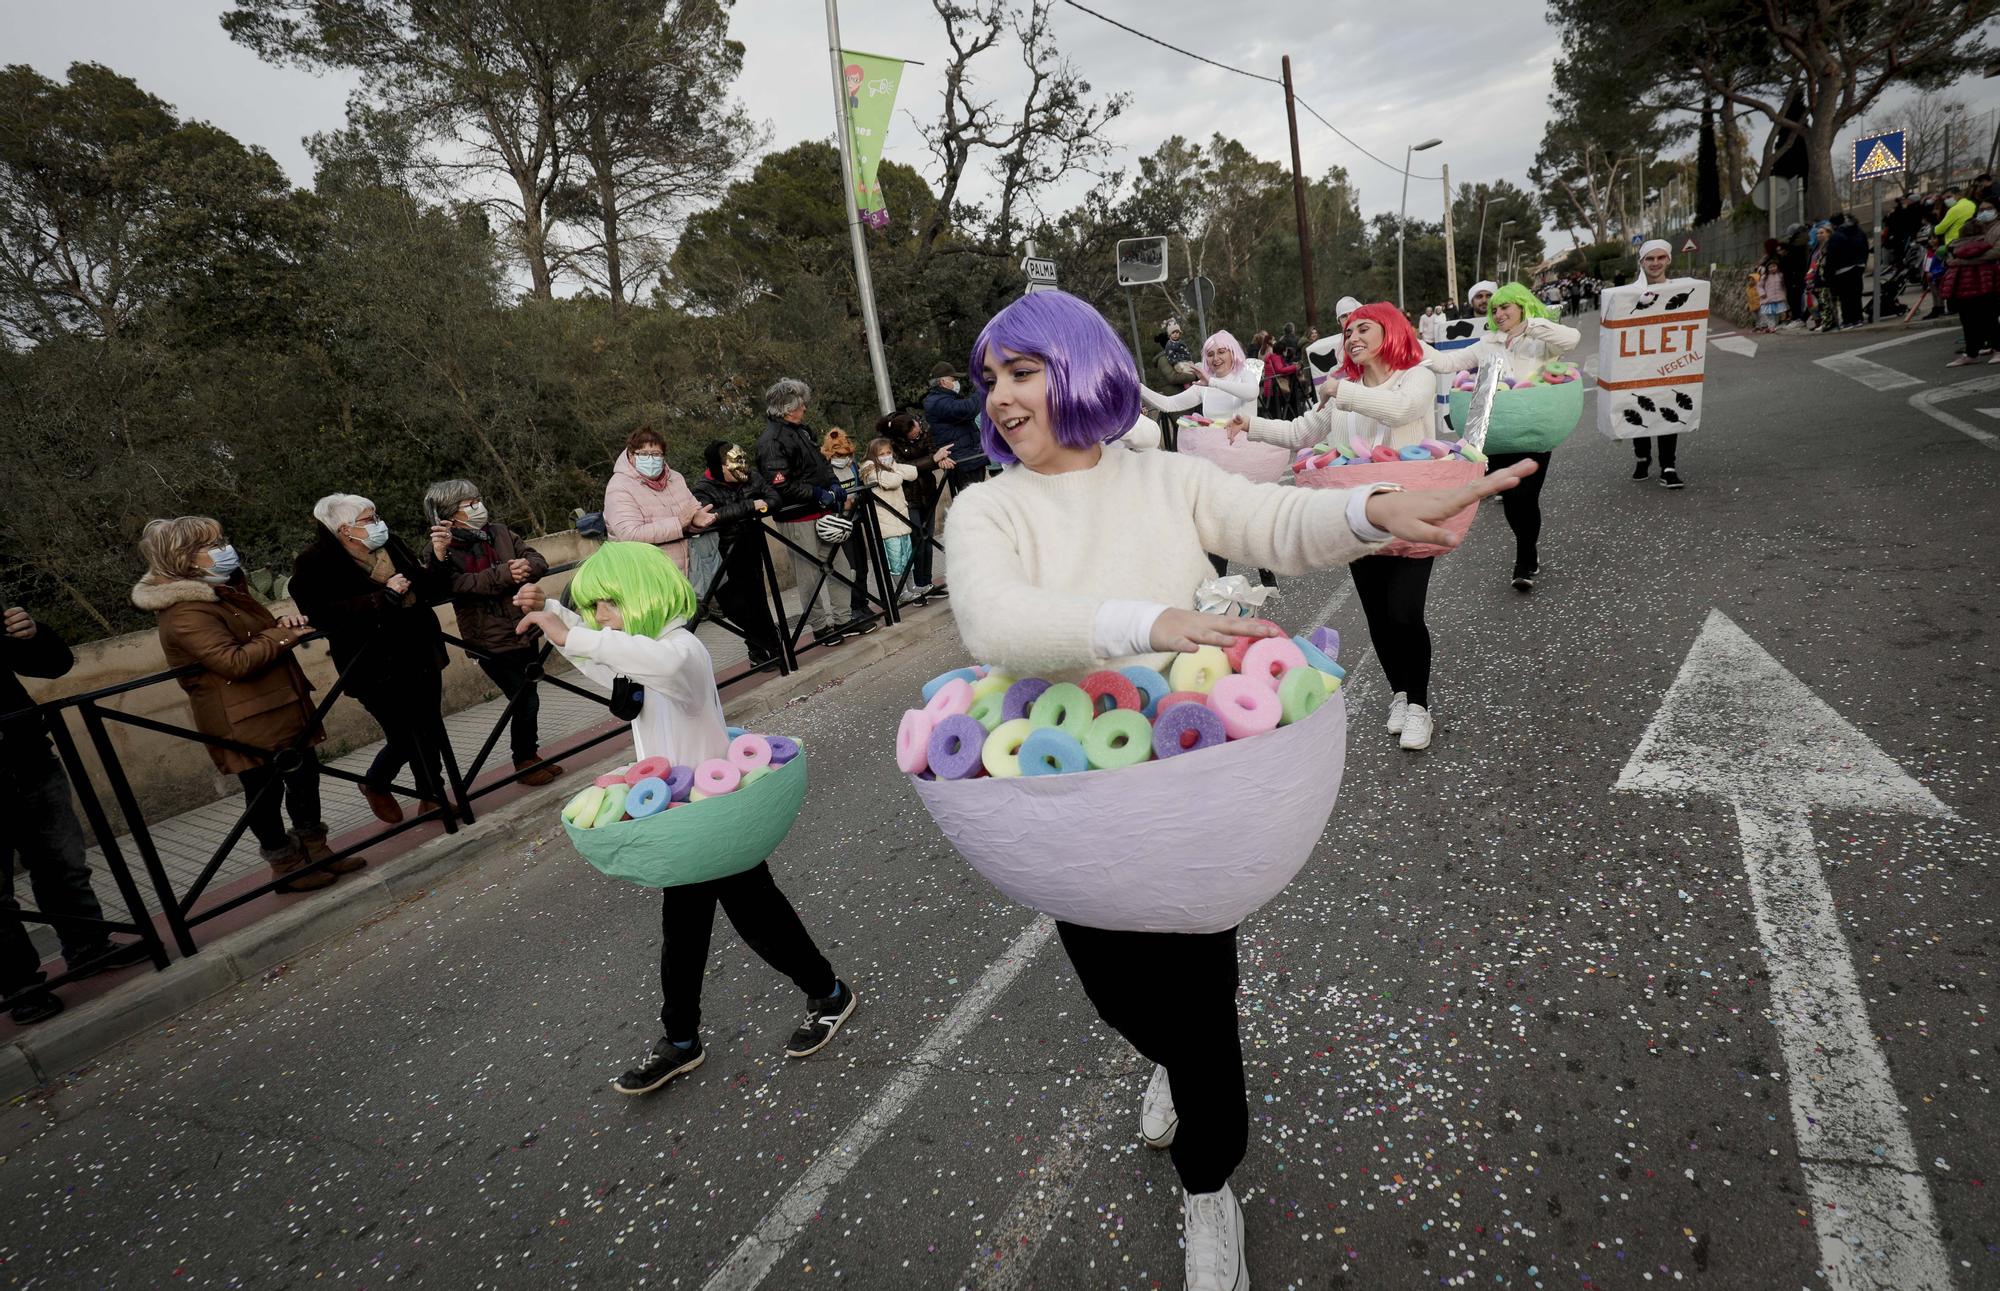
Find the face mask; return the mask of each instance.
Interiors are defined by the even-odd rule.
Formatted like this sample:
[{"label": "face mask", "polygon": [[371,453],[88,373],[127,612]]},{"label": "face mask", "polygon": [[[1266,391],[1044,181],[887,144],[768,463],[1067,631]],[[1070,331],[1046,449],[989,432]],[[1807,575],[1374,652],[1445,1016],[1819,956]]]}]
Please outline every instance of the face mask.
[{"label": "face mask", "polygon": [[634,466],[644,477],[657,480],[665,471],[664,456],[652,454],[634,456]]},{"label": "face mask", "polygon": [[389,536],[389,528],[386,522],[378,518],[361,527],[364,531],[363,543],[367,550],[372,551],[378,550],[386,544]]},{"label": "face mask", "polygon": [[885,469],[893,469],[896,460],[892,454],[884,454],[877,457],[878,464]]},{"label": "face mask", "polygon": [[488,518],[487,508],[481,503],[474,503],[464,508],[467,526],[475,529],[482,528],[486,525]]},{"label": "face mask", "polygon": [[208,552],[213,564],[202,576],[205,581],[219,585],[227,582],[240,569],[240,558],[232,544],[225,544]]},{"label": "face mask", "polygon": [[838,455],[830,459],[831,464],[838,467],[844,467],[850,464],[852,460],[851,455]]},{"label": "face mask", "polygon": [[1995,217],[1995,211],[1989,208],[1982,208],[1976,214],[1976,219],[1981,222],[1991,222]]}]

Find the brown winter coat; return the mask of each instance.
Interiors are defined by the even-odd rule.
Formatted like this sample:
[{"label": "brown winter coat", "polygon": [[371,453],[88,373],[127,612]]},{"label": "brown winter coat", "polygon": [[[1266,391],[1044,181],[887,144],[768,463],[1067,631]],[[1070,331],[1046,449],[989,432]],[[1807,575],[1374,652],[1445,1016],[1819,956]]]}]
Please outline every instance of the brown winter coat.
[{"label": "brown winter coat", "polygon": [[[250,595],[240,577],[219,587],[199,580],[138,583],[130,595],[135,607],[155,614],[164,657],[172,669],[196,664],[202,671],[178,680],[188,695],[195,728],[204,734],[272,750],[289,744],[312,725],[311,687],[293,652],[303,632],[278,626],[273,614]],[[238,774],[261,764],[233,749],[206,746],[215,766],[224,773]],[[320,744],[325,733],[315,730],[308,743]]]},{"label": "brown winter coat", "polygon": [[[509,562],[520,558],[530,565],[529,582],[543,577],[550,568],[546,559],[503,524],[494,521],[486,527],[483,538],[468,538],[469,531],[456,529],[445,559],[451,570],[451,598],[456,617],[458,637],[474,649],[498,656],[539,646],[539,637],[519,637],[514,630],[525,613],[512,603],[519,586],[508,573]],[[423,553],[426,565],[432,563],[432,550],[426,546]]]}]

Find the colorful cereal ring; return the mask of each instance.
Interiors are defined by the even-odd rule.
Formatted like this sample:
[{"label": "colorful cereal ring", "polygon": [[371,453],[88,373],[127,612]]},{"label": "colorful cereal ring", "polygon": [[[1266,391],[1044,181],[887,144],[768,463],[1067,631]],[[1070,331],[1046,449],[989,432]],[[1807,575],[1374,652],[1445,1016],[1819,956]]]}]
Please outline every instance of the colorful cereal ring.
[{"label": "colorful cereal ring", "polygon": [[963,715],[969,710],[972,700],[971,682],[962,678],[951,678],[928,696],[925,709],[935,720],[954,715]]},{"label": "colorful cereal ring", "polygon": [[1274,690],[1257,677],[1239,676],[1222,679],[1208,695],[1208,707],[1221,718],[1227,739],[1236,740],[1262,734],[1276,728],[1282,717],[1282,710]]},{"label": "colorful cereal ring", "polygon": [[1328,679],[1313,667],[1300,667],[1288,672],[1279,686],[1277,695],[1281,710],[1281,725],[1289,725],[1310,715],[1322,705],[1328,696]]},{"label": "colorful cereal ring", "polygon": [[1162,759],[1225,743],[1227,735],[1221,718],[1204,704],[1184,703],[1164,711],[1154,726],[1153,744],[1155,755]]},{"label": "colorful cereal ring", "polygon": [[1372,449],[1367,460],[1377,463],[1390,463],[1397,462],[1402,460],[1398,451],[1386,445],[1379,445]]},{"label": "colorful cereal ring", "polygon": [[1141,694],[1133,682],[1120,673],[1107,670],[1100,670],[1086,675],[1079,684],[1091,699],[1094,714],[1102,714],[1116,710],[1141,711],[1143,704]]},{"label": "colorful cereal ring", "polygon": [[[1243,666],[1242,660],[1245,653],[1254,643],[1265,638],[1249,637],[1235,637],[1229,646],[1222,648],[1232,671],[1241,671]],[[1282,635],[1282,628],[1277,624],[1266,619],[1255,619],[1251,622],[1267,626]]]},{"label": "colorful cereal ring", "polygon": [[973,778],[981,769],[981,750],[988,733],[970,716],[958,714],[946,717],[935,724],[927,751],[928,767],[939,779],[958,780]]},{"label": "colorful cereal ring", "polygon": [[604,787],[594,785],[584,789],[573,797],[561,813],[564,820],[581,828],[589,828],[602,805],[605,791]]},{"label": "colorful cereal ring", "polygon": [[718,758],[704,761],[695,768],[693,792],[698,792],[705,797],[721,796],[735,791],[740,786],[742,772],[728,761]]},{"label": "colorful cereal ring", "polygon": [[1466,460],[1478,463],[1483,463],[1487,461],[1487,455],[1480,450],[1460,442],[1458,453]]},{"label": "colorful cereal ring", "polygon": [[1142,665],[1128,665],[1118,671],[1137,688],[1141,696],[1141,711],[1149,720],[1157,715],[1157,706],[1160,700],[1172,690],[1165,676],[1156,670]]},{"label": "colorful cereal ring", "polygon": [[769,766],[760,766],[747,771],[743,775],[741,783],[742,787],[746,788],[763,778],[767,777],[773,772]]},{"label": "colorful cereal ring", "polygon": [[989,692],[983,695],[976,695],[967,714],[980,723],[989,733],[1003,723],[1004,693]]},{"label": "colorful cereal ring", "polygon": [[928,769],[927,753],[935,722],[923,709],[913,709],[905,712],[901,720],[896,740],[896,759],[899,770],[906,774],[917,775]]},{"label": "colorful cereal ring", "polygon": [[1205,706],[1207,696],[1201,692],[1189,691],[1172,691],[1161,698],[1156,707],[1155,718],[1177,704],[1192,703]]},{"label": "colorful cereal ring", "polygon": [[618,822],[625,815],[625,801],[628,794],[628,788],[622,785],[608,787],[604,790],[605,798],[592,825],[593,829]]},{"label": "colorful cereal ring", "polygon": [[797,741],[789,737],[774,735],[767,737],[771,750],[771,766],[775,768],[783,766],[799,754],[800,746]]},{"label": "colorful cereal ring", "polygon": [[771,761],[771,745],[764,736],[752,733],[746,733],[735,738],[730,745],[727,756],[730,763],[743,773],[762,768],[769,768]]},{"label": "colorful cereal ring", "polygon": [[1005,693],[1002,706],[1002,721],[1026,716],[1034,701],[1050,688],[1052,683],[1042,678],[1026,678],[1015,682]]},{"label": "colorful cereal ring", "polygon": [[922,690],[922,697],[927,704],[944,685],[953,680],[964,680],[969,684],[978,679],[978,673],[972,667],[963,667],[945,672],[924,683]]},{"label": "colorful cereal ring", "polygon": [[1080,772],[1089,768],[1089,759],[1082,744],[1066,731],[1053,727],[1035,728],[1019,748],[1018,759],[1022,776],[1033,776]]},{"label": "colorful cereal ring", "polygon": [[694,768],[689,766],[677,766],[664,778],[671,800],[677,802],[686,802],[694,784]]},{"label": "colorful cereal ring", "polygon": [[1314,629],[1308,636],[1309,642],[1333,659],[1338,659],[1340,647],[1340,638],[1337,630],[1323,626]]},{"label": "colorful cereal ring", "polygon": [[697,789],[691,791],[689,797],[686,802],[673,803],[673,806],[684,806],[699,802],[710,796]]},{"label": "colorful cereal ring", "polygon": [[1291,641],[1301,652],[1308,666],[1330,675],[1339,666],[1307,638],[1300,636],[1294,636]]},{"label": "colorful cereal ring", "polygon": [[984,737],[981,749],[981,762],[990,776],[997,778],[1012,778],[1024,774],[1018,754],[1023,744],[1036,728],[1029,719],[1023,718],[1004,722]]},{"label": "colorful cereal ring", "polygon": [[1350,452],[1346,454],[1357,460],[1365,461],[1369,459],[1372,452],[1372,446],[1365,440],[1359,436],[1351,436],[1349,443]]},{"label": "colorful cereal ring", "polygon": [[1082,741],[1090,767],[1099,770],[1115,770],[1144,762],[1152,756],[1152,728],[1142,713],[1127,709],[1116,709],[1101,714],[1092,721]]},{"label": "colorful cereal ring", "polygon": [[625,772],[613,772],[597,777],[593,782],[593,787],[607,788],[613,785],[622,785],[627,783]]},{"label": "colorful cereal ring", "polygon": [[1029,709],[1028,720],[1036,727],[1055,727],[1065,730],[1081,741],[1082,733],[1094,715],[1094,704],[1089,694],[1076,684],[1063,682],[1051,686],[1036,699]]},{"label": "colorful cereal ring", "polygon": [[731,725],[725,727],[725,732],[728,739],[733,740],[746,732],[746,728]]},{"label": "colorful cereal ring", "polygon": [[975,701],[989,694],[1002,698],[1017,678],[1002,672],[989,672],[973,683],[972,688]]},{"label": "colorful cereal ring", "polygon": [[649,777],[634,784],[627,795],[625,805],[626,814],[633,820],[645,819],[666,809],[673,799],[665,780],[659,777]]},{"label": "colorful cereal ring", "polygon": [[1168,675],[1174,690],[1207,693],[1219,679],[1230,674],[1229,664],[1222,650],[1213,646],[1201,646],[1196,651],[1179,654],[1170,667]]},{"label": "colorful cereal ring", "polygon": [[1274,693],[1285,672],[1307,665],[1305,656],[1290,639],[1282,637],[1259,640],[1244,656],[1241,675],[1252,678]]}]

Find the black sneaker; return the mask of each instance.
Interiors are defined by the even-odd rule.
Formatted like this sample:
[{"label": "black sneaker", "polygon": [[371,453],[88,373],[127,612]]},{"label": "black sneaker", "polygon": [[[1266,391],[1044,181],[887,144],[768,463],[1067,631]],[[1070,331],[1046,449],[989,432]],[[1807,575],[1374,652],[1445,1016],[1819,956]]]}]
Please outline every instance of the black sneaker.
[{"label": "black sneaker", "polygon": [[1684,481],[1680,477],[1676,469],[1669,467],[1662,469],[1660,483],[1664,487],[1670,489],[1679,489],[1685,487]]},{"label": "black sneaker", "polygon": [[866,635],[878,630],[882,625],[881,620],[875,617],[853,619],[843,628],[843,632],[858,635]]},{"label": "black sneaker", "polygon": [[107,972],[148,961],[151,954],[142,942],[116,944],[108,942],[101,946],[79,953],[75,962],[65,959],[66,967],[76,971],[73,980],[82,980]]},{"label": "black sneaker", "polygon": [[815,629],[814,636],[815,644],[831,648],[840,646],[844,640],[843,633],[839,630],[829,628],[823,633]]},{"label": "black sneaker", "polygon": [[634,1096],[652,1093],[675,1078],[699,1067],[706,1058],[698,1037],[689,1047],[682,1047],[663,1036],[655,1043],[647,1060],[640,1065],[624,1073],[614,1081],[613,1087],[618,1093]]},{"label": "black sneaker", "polygon": [[828,1044],[855,1009],[859,997],[843,982],[837,980],[835,993],[825,999],[809,999],[806,1018],[789,1040],[785,1052],[788,1058],[804,1058],[817,1052]]},{"label": "black sneaker", "polygon": [[1515,590],[1526,593],[1533,590],[1539,570],[1537,566],[1525,570],[1517,569],[1512,577],[1512,585]]},{"label": "black sneaker", "polygon": [[43,992],[16,1004],[10,1011],[11,1020],[17,1025],[26,1026],[45,1020],[62,1012],[65,1006],[61,998],[50,992]]},{"label": "black sneaker", "polygon": [[1631,479],[1638,481],[1646,480],[1650,475],[1651,461],[1647,458],[1642,458],[1637,460]]}]

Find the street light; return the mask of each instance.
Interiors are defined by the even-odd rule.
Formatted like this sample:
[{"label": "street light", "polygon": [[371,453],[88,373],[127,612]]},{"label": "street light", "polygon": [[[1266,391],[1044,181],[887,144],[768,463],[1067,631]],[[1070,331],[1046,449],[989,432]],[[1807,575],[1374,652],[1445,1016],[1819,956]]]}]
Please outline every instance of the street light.
[{"label": "street light", "polygon": [[1406,221],[1408,180],[1410,159],[1415,151],[1428,150],[1444,142],[1439,138],[1433,138],[1421,143],[1409,145],[1406,151],[1406,161],[1403,173],[1404,177],[1401,206],[1399,210],[1398,231],[1398,309],[1405,309],[1404,286],[1404,225]]},{"label": "street light", "polygon": [[[1503,244],[1507,229],[1514,226],[1517,222],[1511,219],[1502,222],[1496,234],[1496,246]],[[1475,281],[1479,280],[1476,267],[1476,274]],[[1482,240],[1482,252],[1483,250],[1483,238]]]}]

